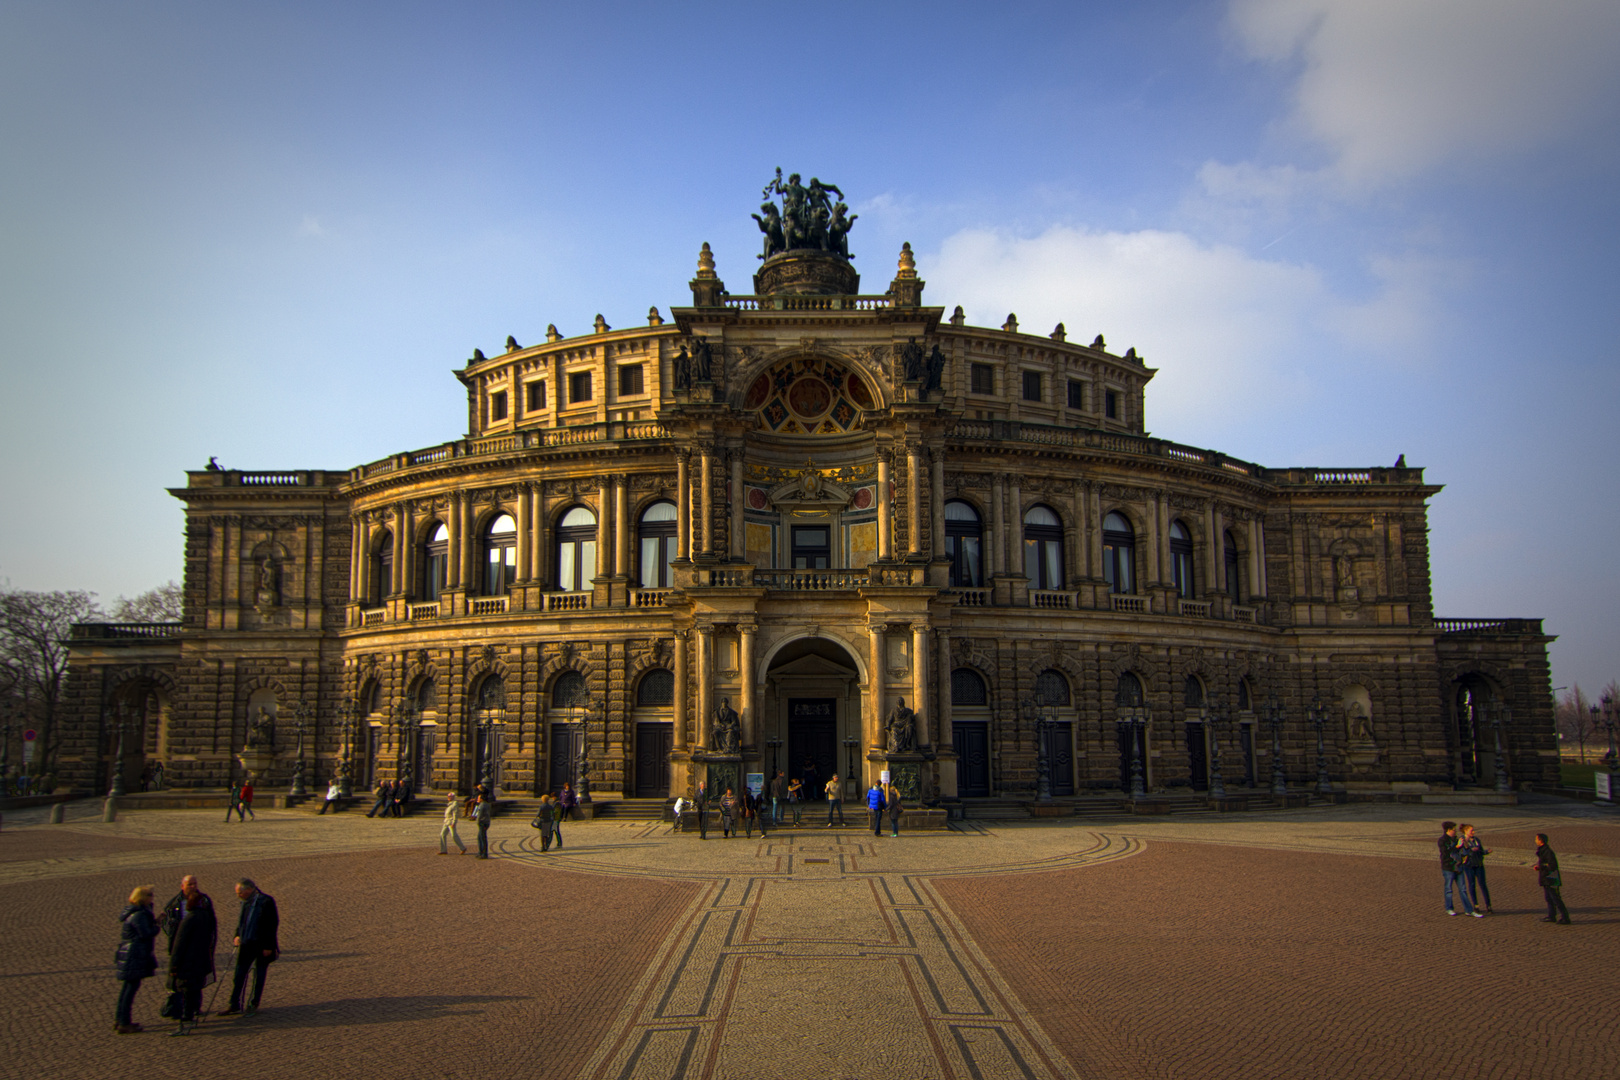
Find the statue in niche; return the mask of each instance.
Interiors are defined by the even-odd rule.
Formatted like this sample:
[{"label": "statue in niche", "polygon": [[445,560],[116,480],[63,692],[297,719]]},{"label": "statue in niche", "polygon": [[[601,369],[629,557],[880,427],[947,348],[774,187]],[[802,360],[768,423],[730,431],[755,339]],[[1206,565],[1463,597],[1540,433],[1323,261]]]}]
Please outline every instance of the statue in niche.
[{"label": "statue in niche", "polygon": [[729,698],[722,697],[715,710],[713,728],[714,747],[717,752],[725,754],[741,753],[741,724],[739,714],[729,706]]},{"label": "statue in niche", "polygon": [[890,753],[905,753],[915,750],[916,718],[914,711],[906,706],[905,699],[901,697],[885,723],[887,735],[887,748]]},{"label": "statue in niche", "polygon": [[705,337],[698,336],[693,339],[694,343],[691,364],[691,381],[701,383],[712,382],[712,366],[713,362],[712,347]]},{"label": "statue in niche", "polygon": [[244,749],[274,749],[274,719],[266,707],[261,705],[256,716],[249,723]]},{"label": "statue in niche", "polygon": [[929,354],[925,363],[924,393],[942,388],[942,377],[946,362],[946,358],[936,342]]},{"label": "statue in niche", "polygon": [[1355,587],[1353,565],[1353,560],[1347,555],[1334,556],[1333,562],[1336,586],[1336,590],[1340,598],[1355,599]]},{"label": "statue in niche", "polygon": [[272,557],[267,555],[261,562],[257,571],[256,598],[255,606],[263,613],[267,613],[279,605],[278,569]]},{"label": "statue in niche", "polygon": [[900,348],[900,356],[904,382],[915,382],[923,379],[925,372],[925,355],[922,347],[918,345],[915,338],[909,338],[907,344]]},{"label": "statue in niche", "polygon": [[1358,700],[1351,700],[1346,705],[1346,728],[1350,742],[1356,743],[1370,743],[1374,742],[1370,724],[1370,718],[1364,705]]},{"label": "statue in niche", "polygon": [[684,343],[672,360],[672,369],[674,389],[679,390],[690,390],[692,382],[692,371],[691,358]]}]

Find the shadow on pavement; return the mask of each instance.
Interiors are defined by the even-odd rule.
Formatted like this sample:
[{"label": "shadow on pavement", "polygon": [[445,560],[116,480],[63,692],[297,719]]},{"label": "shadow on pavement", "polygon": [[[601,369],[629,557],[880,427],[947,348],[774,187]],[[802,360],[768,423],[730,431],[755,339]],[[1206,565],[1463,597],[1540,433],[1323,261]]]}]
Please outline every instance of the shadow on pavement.
[{"label": "shadow on pavement", "polygon": [[419,995],[415,996],[355,998],[281,1006],[266,1005],[263,1011],[250,1018],[212,1016],[198,1028],[197,1034],[240,1035],[261,1027],[287,1028],[292,1027],[317,1028],[429,1020],[477,1013],[481,1010],[464,1007],[523,1000],[520,995]]}]

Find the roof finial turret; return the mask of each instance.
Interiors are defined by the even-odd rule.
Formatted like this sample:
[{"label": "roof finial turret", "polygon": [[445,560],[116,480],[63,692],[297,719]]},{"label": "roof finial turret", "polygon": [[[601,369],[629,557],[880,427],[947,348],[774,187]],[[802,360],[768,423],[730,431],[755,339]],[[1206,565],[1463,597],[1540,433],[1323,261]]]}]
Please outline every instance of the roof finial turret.
[{"label": "roof finial turret", "polygon": [[916,266],[910,243],[904,241],[899,257],[897,279],[911,279],[917,277]]},{"label": "roof finial turret", "polygon": [[701,279],[712,279],[716,277],[715,262],[709,242],[703,242],[698,259],[698,268],[697,277]]}]

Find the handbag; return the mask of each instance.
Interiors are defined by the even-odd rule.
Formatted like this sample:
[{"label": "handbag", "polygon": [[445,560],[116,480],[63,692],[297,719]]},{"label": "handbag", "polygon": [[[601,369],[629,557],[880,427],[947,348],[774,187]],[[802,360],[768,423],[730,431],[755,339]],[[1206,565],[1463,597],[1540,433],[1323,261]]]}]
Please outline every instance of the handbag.
[{"label": "handbag", "polygon": [[164,1018],[171,1019],[179,1019],[183,1013],[183,1003],[182,994],[178,991],[171,991],[160,1008],[159,1015]]}]

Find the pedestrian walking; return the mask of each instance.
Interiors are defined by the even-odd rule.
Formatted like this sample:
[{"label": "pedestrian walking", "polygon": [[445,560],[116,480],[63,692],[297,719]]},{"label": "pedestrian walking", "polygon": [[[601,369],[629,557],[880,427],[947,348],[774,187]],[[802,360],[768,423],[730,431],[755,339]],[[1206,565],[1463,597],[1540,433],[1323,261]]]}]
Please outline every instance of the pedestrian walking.
[{"label": "pedestrian walking", "polygon": [[787,781],[785,772],[779,769],[770,786],[770,806],[773,825],[779,827],[781,823],[784,803],[786,799]]},{"label": "pedestrian walking", "polygon": [[160,791],[164,789],[165,783],[165,767],[163,761],[159,760],[154,764],[152,780],[153,784],[153,789]]},{"label": "pedestrian walking", "polygon": [[1437,841],[1443,876],[1446,915],[1457,915],[1452,897],[1454,885],[1466,914],[1482,918],[1483,914],[1475,911],[1465,887],[1462,856],[1456,831],[1456,822],[1446,821],[1442,823],[1443,832]]},{"label": "pedestrian walking", "polygon": [[203,988],[215,981],[215,951],[217,944],[217,921],[211,899],[200,891],[195,876],[187,875],[181,879],[181,892],[165,906],[163,928],[168,937],[169,971],[166,987],[172,992],[162,1014],[177,1020],[177,1026],[169,1035],[186,1035],[195,1027],[200,1014]]},{"label": "pedestrian walking", "polygon": [[688,801],[682,796],[678,796],[672,805],[673,823],[671,832],[676,833],[680,832],[682,825],[682,821],[683,815],[688,805]]},{"label": "pedestrian walking", "polygon": [[480,795],[477,799],[474,812],[474,817],[477,825],[478,859],[488,859],[488,829],[492,819],[492,807],[487,797]]},{"label": "pedestrian walking", "polygon": [[239,796],[240,800],[239,818],[244,811],[247,816],[256,820],[256,816],[253,807],[254,790],[251,773],[242,783]]},{"label": "pedestrian walking", "polygon": [[552,796],[550,800],[553,819],[553,841],[559,850],[563,847],[562,825],[564,815],[558,798]]},{"label": "pedestrian walking", "polygon": [[841,827],[845,822],[842,807],[842,785],[838,774],[834,773],[823,789],[829,803],[828,817],[826,827],[832,827],[835,814]]},{"label": "pedestrian walking", "polygon": [[903,806],[900,790],[896,785],[890,784],[885,791],[886,812],[889,819],[892,837],[898,838],[898,826]]},{"label": "pedestrian walking", "polygon": [[[1475,826],[1465,823],[1460,826],[1459,852],[1462,859],[1464,873],[1469,896],[1476,909],[1490,914],[1492,910],[1489,890],[1485,872],[1484,858],[1490,851],[1475,834]],[[1483,896],[1483,905],[1479,902]]]},{"label": "pedestrian walking", "polygon": [[758,804],[750,789],[746,786],[742,789],[739,799],[739,811],[747,838],[751,839],[755,820],[758,814]]},{"label": "pedestrian walking", "polygon": [[787,791],[788,806],[792,817],[792,824],[795,828],[802,826],[802,813],[804,798],[803,785],[797,777],[788,782]]},{"label": "pedestrian walking", "polygon": [[694,805],[698,821],[700,836],[700,840],[706,840],[707,819],[709,800],[705,781],[699,781],[694,799]]},{"label": "pedestrian walking", "polygon": [[1538,883],[1543,888],[1548,914],[1542,921],[1567,925],[1571,922],[1567,909],[1561,895],[1561,877],[1557,857],[1550,845],[1547,835],[1538,832],[1535,836],[1537,846],[1535,851]]},{"label": "pedestrian walking", "polygon": [[539,807],[535,818],[531,824],[540,830],[541,852],[549,852],[555,830],[557,809],[553,798],[548,794],[541,797]]},{"label": "pedestrian walking", "polygon": [[159,928],[153,909],[155,886],[143,885],[133,889],[121,917],[121,942],[116,954],[117,975],[120,982],[120,992],[115,1013],[115,1031],[119,1034],[139,1033],[143,1026],[132,1021],[132,1005],[142,981],[156,972],[157,967],[154,944]]},{"label": "pedestrian walking", "polygon": [[[253,879],[241,878],[235,886],[235,892],[241,903],[233,945],[237,948],[230,1004],[220,1015],[231,1015],[243,1012],[250,1017],[258,1011],[268,965],[279,958],[279,914],[274,898],[259,890]],[[244,1002],[243,993],[249,969],[253,972],[251,996]]]},{"label": "pedestrian walking", "polygon": [[884,795],[883,790],[878,783],[874,782],[869,789],[866,798],[867,807],[869,812],[869,821],[873,828],[874,835],[881,835],[882,823],[882,816],[884,805]]},{"label": "pedestrian walking", "polygon": [[570,784],[565,783],[558,795],[558,800],[560,811],[560,819],[571,819],[574,810],[578,803],[578,799]]},{"label": "pedestrian walking", "polygon": [[330,809],[334,809],[340,796],[340,785],[338,780],[334,778],[330,783],[318,815],[324,815]]},{"label": "pedestrian walking", "polygon": [[373,806],[366,814],[367,818],[372,818],[387,807],[391,793],[391,783],[387,780],[381,780],[376,790],[376,800]]},{"label": "pedestrian walking", "polygon": [[237,813],[239,821],[245,820],[242,810],[241,797],[241,783],[233,779],[230,783],[228,798],[227,812],[225,816],[225,822],[229,823],[233,811]]},{"label": "pedestrian walking", "polygon": [[461,811],[458,795],[453,790],[447,793],[447,800],[443,814],[441,832],[439,837],[441,849],[439,854],[444,855],[448,854],[448,841],[453,839],[461,855],[465,855],[468,849],[457,833],[457,824]]},{"label": "pedestrian walking", "polygon": [[405,797],[405,786],[402,780],[395,778],[390,787],[389,802],[384,812],[386,816],[390,816],[397,819],[403,816],[403,805]]},{"label": "pedestrian walking", "polygon": [[730,838],[734,830],[737,810],[737,800],[731,788],[727,788],[721,800],[720,807],[723,838]]}]

